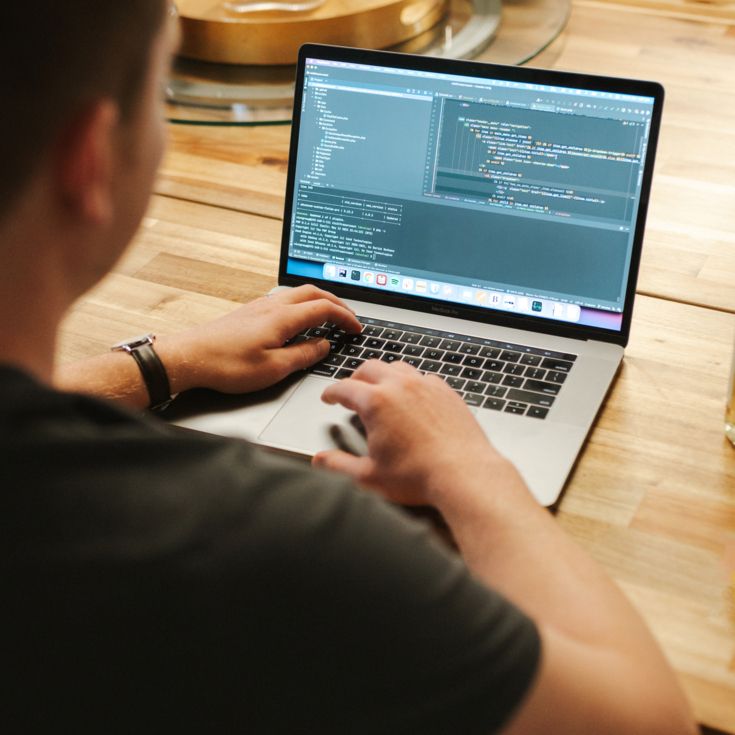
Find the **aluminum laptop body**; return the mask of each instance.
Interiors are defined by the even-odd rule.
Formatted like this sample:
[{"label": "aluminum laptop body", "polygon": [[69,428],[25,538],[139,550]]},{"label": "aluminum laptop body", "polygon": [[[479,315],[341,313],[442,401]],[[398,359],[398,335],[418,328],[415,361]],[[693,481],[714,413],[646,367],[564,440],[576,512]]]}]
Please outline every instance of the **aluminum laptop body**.
[{"label": "aluminum laptop body", "polygon": [[[297,375],[271,390],[248,396],[229,397],[202,391],[175,403],[169,417],[179,425],[219,434],[242,437],[279,450],[306,456],[339,443],[336,438],[359,441],[348,410],[322,404],[319,397],[330,381],[348,376],[362,358],[403,359],[442,376],[462,395],[496,447],[516,464],[540,504],[555,503],[619,368],[628,339],[664,92],[657,83],[307,44],[301,51],[298,66],[278,288],[313,283],[342,297],[369,327],[361,344],[346,347],[334,335],[335,353],[317,371]],[[422,420],[421,406],[415,406],[417,423]]]}]

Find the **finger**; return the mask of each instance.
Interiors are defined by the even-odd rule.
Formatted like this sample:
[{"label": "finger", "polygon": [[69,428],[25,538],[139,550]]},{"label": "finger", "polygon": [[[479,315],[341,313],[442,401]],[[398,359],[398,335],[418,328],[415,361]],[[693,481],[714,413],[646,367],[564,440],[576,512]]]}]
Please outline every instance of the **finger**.
[{"label": "finger", "polygon": [[284,310],[283,327],[285,331],[284,339],[289,337],[307,328],[317,326],[326,322],[333,323],[351,333],[359,333],[363,327],[350,310],[328,299],[317,299],[287,306]]},{"label": "finger", "polygon": [[368,383],[376,384],[390,376],[389,371],[393,368],[393,363],[387,363],[381,360],[373,359],[365,362],[356,369],[352,377],[357,380],[361,380]]},{"label": "finger", "polygon": [[390,363],[380,360],[375,359],[364,362],[355,372],[353,377],[374,384],[399,377],[421,376],[417,369],[401,361],[397,361]]},{"label": "finger", "polygon": [[310,284],[305,285],[278,292],[271,297],[285,304],[294,304],[316,299],[325,298],[340,306],[352,311],[343,301],[333,294]]},{"label": "finger", "polygon": [[274,354],[280,362],[283,374],[289,374],[296,371],[305,369],[328,356],[330,349],[330,343],[324,339],[307,339],[307,340],[278,349]]},{"label": "finger", "polygon": [[352,478],[357,482],[363,482],[371,475],[374,464],[372,458],[365,456],[356,456],[340,450],[328,450],[316,454],[312,459],[312,464],[316,467],[327,470],[344,474]]},{"label": "finger", "polygon": [[331,405],[338,404],[357,413],[362,417],[369,411],[372,389],[368,383],[353,378],[341,380],[328,386],[322,394],[322,401]]}]

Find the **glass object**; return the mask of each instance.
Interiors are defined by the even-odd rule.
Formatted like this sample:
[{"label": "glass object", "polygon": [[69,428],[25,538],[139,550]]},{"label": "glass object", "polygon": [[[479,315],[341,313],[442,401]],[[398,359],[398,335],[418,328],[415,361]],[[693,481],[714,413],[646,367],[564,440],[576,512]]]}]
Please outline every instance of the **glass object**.
[{"label": "glass object", "polygon": [[733,351],[728,388],[725,418],[725,433],[730,442],[735,446],[735,345]]},{"label": "glass object", "polygon": [[[452,58],[470,58],[499,64],[524,64],[541,52],[558,36],[566,24],[570,10],[571,0],[504,0],[501,7],[501,0],[451,0],[447,18],[425,33],[393,48],[397,51]],[[168,120],[175,123],[207,125],[237,125],[288,124],[291,120],[295,66],[244,66],[208,63],[179,58],[176,62],[166,91]],[[250,5],[232,0],[231,7]]]}]

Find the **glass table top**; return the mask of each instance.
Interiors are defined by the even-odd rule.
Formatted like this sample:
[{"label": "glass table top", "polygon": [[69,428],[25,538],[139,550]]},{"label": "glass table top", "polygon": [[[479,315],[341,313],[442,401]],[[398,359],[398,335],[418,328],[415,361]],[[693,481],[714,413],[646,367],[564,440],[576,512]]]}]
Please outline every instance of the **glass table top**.
[{"label": "glass table top", "polygon": [[[452,58],[468,58],[495,63],[520,65],[528,62],[546,48],[562,31],[569,16],[571,0],[503,0],[481,0],[450,0],[449,12],[445,19],[427,32],[391,48],[397,51]],[[295,66],[243,66],[208,63],[179,58],[175,63],[166,91],[166,114],[170,122],[179,124],[241,126],[291,123]]]}]

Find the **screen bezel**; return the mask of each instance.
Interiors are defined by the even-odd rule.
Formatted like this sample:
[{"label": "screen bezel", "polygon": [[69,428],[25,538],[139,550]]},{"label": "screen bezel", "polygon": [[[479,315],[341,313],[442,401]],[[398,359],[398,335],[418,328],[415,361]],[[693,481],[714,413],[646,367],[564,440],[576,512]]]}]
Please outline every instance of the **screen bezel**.
[{"label": "screen bezel", "polygon": [[[445,59],[397,53],[307,43],[300,49],[297,69],[278,283],[287,287],[312,283],[340,297],[381,304],[427,313],[436,313],[483,323],[535,331],[560,336],[605,341],[625,346],[628,342],[638,275],[664,98],[664,88],[657,82],[492,64],[482,62]],[[295,275],[287,273],[297,158],[304,84],[305,62],[308,58],[387,67],[574,88],[651,97],[654,101],[631,257],[620,330],[576,324],[433,299],[429,297],[406,295]]]}]

